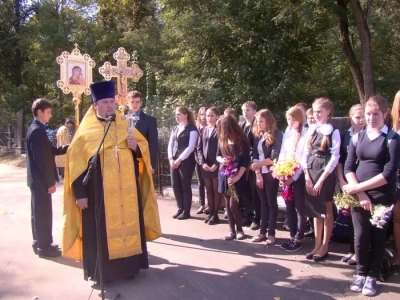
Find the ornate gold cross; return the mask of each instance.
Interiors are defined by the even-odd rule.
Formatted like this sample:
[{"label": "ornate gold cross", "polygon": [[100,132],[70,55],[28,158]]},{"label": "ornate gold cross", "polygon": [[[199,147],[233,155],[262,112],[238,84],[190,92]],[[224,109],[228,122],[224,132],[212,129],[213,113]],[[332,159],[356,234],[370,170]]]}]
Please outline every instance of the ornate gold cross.
[{"label": "ornate gold cross", "polygon": [[130,60],[130,56],[122,46],[112,55],[117,62],[117,66],[113,66],[110,62],[105,62],[104,65],[99,68],[99,71],[107,81],[113,78],[117,78],[117,91],[116,102],[120,105],[127,106],[127,100],[126,96],[127,92],[127,80],[132,79],[135,83],[143,76],[143,72],[136,63],[132,63],[132,67],[128,67],[126,63]]}]

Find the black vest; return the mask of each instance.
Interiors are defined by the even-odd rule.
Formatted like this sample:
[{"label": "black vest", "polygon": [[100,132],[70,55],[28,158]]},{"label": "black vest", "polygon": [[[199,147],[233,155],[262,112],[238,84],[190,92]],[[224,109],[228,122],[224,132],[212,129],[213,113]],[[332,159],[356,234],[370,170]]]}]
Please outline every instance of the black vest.
[{"label": "black vest", "polygon": [[[173,132],[173,150],[172,154],[174,159],[177,159],[182,153],[189,145],[190,136],[190,132],[194,131],[198,132],[196,126],[189,124],[187,124],[182,132],[178,133],[179,126],[178,125],[174,127]],[[194,155],[194,150],[190,155],[189,157]]]}]

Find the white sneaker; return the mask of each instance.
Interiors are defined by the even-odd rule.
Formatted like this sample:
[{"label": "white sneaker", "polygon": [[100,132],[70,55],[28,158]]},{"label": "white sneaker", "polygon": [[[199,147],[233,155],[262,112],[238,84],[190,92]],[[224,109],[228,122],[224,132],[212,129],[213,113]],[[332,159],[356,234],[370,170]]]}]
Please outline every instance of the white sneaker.
[{"label": "white sneaker", "polygon": [[375,279],[368,277],[367,278],[364,285],[362,290],[362,294],[366,296],[373,296],[376,294],[377,290],[377,284]]},{"label": "white sneaker", "polygon": [[351,284],[350,289],[351,291],[355,292],[359,292],[363,291],[363,287],[364,287],[366,281],[366,277],[357,275],[356,278],[356,280]]}]

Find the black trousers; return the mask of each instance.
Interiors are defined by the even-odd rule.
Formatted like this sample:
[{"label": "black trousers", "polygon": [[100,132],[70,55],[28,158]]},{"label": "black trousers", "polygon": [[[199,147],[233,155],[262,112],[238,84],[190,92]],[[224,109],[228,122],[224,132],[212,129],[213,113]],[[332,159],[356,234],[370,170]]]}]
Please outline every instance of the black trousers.
[{"label": "black trousers", "polygon": [[293,192],[294,196],[294,201],[285,201],[287,214],[288,224],[290,231],[290,236],[297,240],[301,240],[304,238],[304,234],[307,222],[305,214],[305,177],[303,172],[297,180],[292,183]]},{"label": "black trousers", "polygon": [[352,217],[354,228],[354,244],[357,263],[357,275],[374,277],[375,278],[379,277],[382,263],[384,256],[388,225],[387,224],[381,229],[374,226],[370,223],[371,213],[368,211],[358,207],[359,208],[352,208]]},{"label": "black trousers", "polygon": [[64,177],[64,169],[66,168],[62,167],[58,167],[58,173],[63,179]]},{"label": "black trousers", "polygon": [[277,223],[278,211],[277,197],[279,185],[279,181],[272,177],[271,173],[262,174],[263,180],[263,189],[257,188],[258,194],[261,201],[261,219],[260,234],[265,235],[267,234],[267,228],[268,230],[268,236],[275,236],[276,227]]},{"label": "black trousers", "polygon": [[171,174],[172,186],[176,200],[177,206],[179,211],[184,213],[186,215],[190,215],[190,213],[192,202],[192,189],[191,184],[196,162],[195,162],[194,158],[189,157],[189,158],[181,162],[181,163],[177,169],[171,169]]},{"label": "black trousers", "polygon": [[242,194],[243,203],[244,209],[244,218],[249,219],[251,219],[254,209],[254,213],[253,220],[254,222],[259,224],[261,219],[261,201],[257,190],[256,183],[256,175],[254,171],[249,170],[248,179],[247,184],[248,182],[248,192]]},{"label": "black trousers", "polygon": [[202,167],[198,164],[196,163],[195,171],[198,182],[199,198],[201,206],[204,206],[205,204],[205,184],[204,180],[202,176],[201,169]]},{"label": "black trousers", "polygon": [[51,194],[48,194],[48,190],[44,188],[31,188],[31,222],[33,241],[32,246],[34,249],[39,248],[43,249],[49,247],[53,243],[52,232],[52,198]]}]

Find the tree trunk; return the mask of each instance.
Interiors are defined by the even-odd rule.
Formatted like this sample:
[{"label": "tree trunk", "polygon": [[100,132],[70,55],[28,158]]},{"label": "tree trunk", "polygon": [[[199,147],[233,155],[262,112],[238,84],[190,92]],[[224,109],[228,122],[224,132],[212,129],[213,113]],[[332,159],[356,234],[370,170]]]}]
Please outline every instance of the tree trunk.
[{"label": "tree trunk", "polygon": [[364,83],[364,97],[362,100],[366,101],[369,97],[375,95],[375,88],[373,80],[373,64],[372,59],[371,38],[369,28],[359,1],[357,0],[349,0],[356,22],[357,26],[361,44],[362,62],[363,75]]},{"label": "tree trunk", "polygon": [[[14,78],[15,82],[14,83],[17,87],[23,84],[22,71],[22,56],[20,46],[21,48],[21,27],[22,21],[21,12],[22,0],[14,0],[14,29],[16,34],[15,51],[15,61]],[[17,112],[16,137],[15,136],[17,146],[16,149],[16,155],[21,155],[23,151],[24,147],[25,123],[25,114],[23,110]]]},{"label": "tree trunk", "polygon": [[339,40],[348,63],[356,86],[359,97],[361,102],[365,101],[364,81],[362,71],[356,57],[351,44],[349,36],[348,23],[348,16],[347,1],[343,0],[337,0],[337,3],[340,9],[339,11],[340,27],[340,36]]}]

